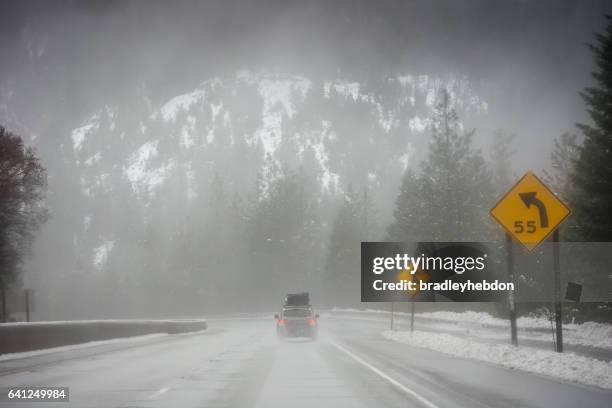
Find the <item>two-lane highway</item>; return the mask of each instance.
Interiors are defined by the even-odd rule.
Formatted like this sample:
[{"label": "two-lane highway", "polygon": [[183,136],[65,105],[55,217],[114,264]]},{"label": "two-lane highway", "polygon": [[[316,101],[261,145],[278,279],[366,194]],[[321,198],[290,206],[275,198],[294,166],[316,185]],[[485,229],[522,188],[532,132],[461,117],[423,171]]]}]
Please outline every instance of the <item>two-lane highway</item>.
[{"label": "two-lane highway", "polygon": [[208,331],[196,334],[156,337],[139,340],[95,346],[0,362],[0,388],[30,386],[70,386],[70,403],[0,403],[8,407],[40,406],[75,407],[307,407],[426,407],[430,408],[475,407],[610,407],[612,400],[612,392],[574,385],[478,362],[466,360],[422,349],[414,349],[382,338],[380,334],[387,324],[325,317],[321,318],[321,334],[318,341],[296,340],[281,342],[275,338],[273,318],[210,320]]}]

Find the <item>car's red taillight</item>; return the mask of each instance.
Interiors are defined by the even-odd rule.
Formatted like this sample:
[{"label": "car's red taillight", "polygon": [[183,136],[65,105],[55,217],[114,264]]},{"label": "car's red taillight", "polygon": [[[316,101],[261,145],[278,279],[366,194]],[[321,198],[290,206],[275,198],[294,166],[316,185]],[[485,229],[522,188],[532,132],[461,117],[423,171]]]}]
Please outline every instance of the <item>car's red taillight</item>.
[{"label": "car's red taillight", "polygon": [[278,322],[278,326],[284,326],[285,324],[285,323],[284,319],[279,319]]},{"label": "car's red taillight", "polygon": [[316,325],[316,320],[312,318],[311,317],[308,321],[308,323],[311,327],[312,326]]}]

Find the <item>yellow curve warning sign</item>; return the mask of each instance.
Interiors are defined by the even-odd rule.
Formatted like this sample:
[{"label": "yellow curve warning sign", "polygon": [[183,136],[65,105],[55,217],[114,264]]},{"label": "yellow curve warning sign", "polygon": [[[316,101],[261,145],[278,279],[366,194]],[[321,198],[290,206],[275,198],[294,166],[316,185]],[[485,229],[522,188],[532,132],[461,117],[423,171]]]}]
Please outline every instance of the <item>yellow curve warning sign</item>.
[{"label": "yellow curve warning sign", "polygon": [[532,171],[528,171],[501,199],[490,211],[493,218],[504,227],[509,234],[531,251],[547,238],[569,215],[571,211]]}]

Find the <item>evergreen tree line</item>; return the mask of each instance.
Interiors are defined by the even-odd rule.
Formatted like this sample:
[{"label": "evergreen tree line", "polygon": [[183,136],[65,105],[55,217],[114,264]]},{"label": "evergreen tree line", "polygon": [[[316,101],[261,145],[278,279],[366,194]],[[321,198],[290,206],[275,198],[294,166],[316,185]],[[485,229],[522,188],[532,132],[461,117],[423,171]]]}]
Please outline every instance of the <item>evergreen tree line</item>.
[{"label": "evergreen tree line", "polygon": [[[503,235],[487,214],[489,209],[517,178],[512,166],[514,136],[502,131],[495,132],[489,158],[473,145],[472,140],[475,130],[464,131],[448,94],[444,89],[440,94],[430,123],[430,139],[427,158],[416,168],[408,168],[405,172],[395,206],[392,222],[381,239],[392,241],[500,241]],[[587,242],[612,242],[612,17],[607,16],[608,24],[605,34],[598,34],[596,44],[590,46],[595,56],[594,86],[586,88],[581,94],[592,124],[577,124],[580,135],[569,132],[560,135],[555,141],[549,169],[543,171],[545,180],[557,195],[569,205],[574,213],[561,227],[562,241]],[[333,301],[356,306],[359,301],[359,290],[350,287],[350,282],[359,282],[359,255],[358,236],[364,240],[367,235],[363,225],[363,204],[347,194],[332,227],[325,271],[327,292],[338,295]],[[565,265],[564,279],[576,280],[592,287],[600,286],[602,293],[609,293],[609,276],[604,246],[595,244],[586,251],[594,257],[583,254],[578,266]],[[592,318],[609,317],[611,307],[598,303],[579,305]],[[518,276],[534,287],[548,280],[541,277],[544,271],[538,269]],[[585,247],[576,246],[578,252]]]},{"label": "evergreen tree line", "polygon": [[[300,164],[288,166],[299,147],[295,138],[282,137],[281,162],[267,157],[263,173],[254,182],[239,161],[246,142],[231,150],[226,147],[230,134],[214,139],[214,148],[226,155],[209,167],[210,156],[186,153],[179,155],[170,178],[143,207],[141,197],[148,191],[134,191],[120,166],[109,164],[104,178],[98,178],[95,185],[85,185],[77,159],[54,162],[53,175],[74,174],[73,183],[56,184],[48,199],[52,208],[66,208],[64,214],[51,214],[61,222],[63,238],[49,251],[76,255],[76,269],[71,255],[60,265],[66,269],[43,281],[48,293],[71,293],[70,299],[53,299],[67,304],[64,310],[74,310],[73,304],[83,305],[77,312],[89,316],[103,310],[104,316],[131,313],[135,315],[186,314],[234,310],[274,308],[287,291],[311,290],[320,304],[341,306],[359,304],[359,254],[361,241],[499,241],[502,234],[487,214],[490,208],[517,177],[512,168],[514,136],[502,131],[494,133],[489,156],[472,143],[476,130],[464,129],[449,91],[441,90],[429,122],[427,156],[421,163],[411,163],[405,168],[389,226],[380,214],[382,206],[374,201],[369,176],[383,178],[397,167],[373,168],[392,157],[393,143],[405,147],[396,128],[382,153],[372,143],[367,123],[375,123],[373,110],[361,101],[342,98],[331,89],[329,99],[305,98],[292,121],[283,121],[284,133],[305,136],[314,122],[320,122],[316,106],[325,102],[331,128],[339,136],[327,145],[331,155],[327,166],[345,176],[348,183],[321,189],[322,169],[314,165],[317,152],[310,144]],[[563,240],[612,242],[611,200],[612,164],[612,23],[592,47],[596,60],[595,85],[582,92],[592,123],[578,125],[579,135],[568,133],[558,138],[545,179],[573,210],[572,218],[562,227]],[[7,252],[8,244],[28,241],[45,216],[39,205],[45,174],[38,164],[32,164],[31,190],[18,190],[30,194],[32,215],[23,221],[30,226],[20,241],[7,238],[17,230],[12,226],[2,228],[3,274],[5,280],[22,260],[22,250]],[[159,133],[159,143],[168,143],[166,126],[157,118],[141,133],[133,116],[149,117],[150,111],[120,114],[110,126],[150,139]],[[121,152],[126,142],[119,131],[109,139],[97,139],[99,146],[89,146],[92,155]],[[86,202],[66,203],[66,197],[76,197],[84,186],[90,193]],[[234,128],[231,139],[250,134],[259,124],[247,122],[241,136]],[[188,172],[195,172],[198,182],[188,200]],[[31,153],[19,146],[24,162],[37,163]],[[101,260],[99,270],[93,270],[87,265],[92,258]],[[3,198],[3,203],[20,209],[21,203]],[[207,112],[210,121],[221,121],[220,116]],[[115,237],[112,241],[100,246],[102,237]],[[160,148],[160,156],[173,153]],[[88,171],[98,174],[98,167],[92,166]],[[362,118],[362,124],[353,122],[355,116]],[[372,154],[385,156],[370,161]]]}]

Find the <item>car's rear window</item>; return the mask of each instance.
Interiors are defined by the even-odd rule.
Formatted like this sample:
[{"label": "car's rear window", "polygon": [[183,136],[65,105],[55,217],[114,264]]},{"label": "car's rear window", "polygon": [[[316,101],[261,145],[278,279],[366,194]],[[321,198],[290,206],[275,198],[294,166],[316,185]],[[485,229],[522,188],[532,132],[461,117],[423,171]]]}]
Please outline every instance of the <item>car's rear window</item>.
[{"label": "car's rear window", "polygon": [[283,312],[284,316],[289,317],[308,317],[312,314],[311,313],[310,309],[288,309]]}]

